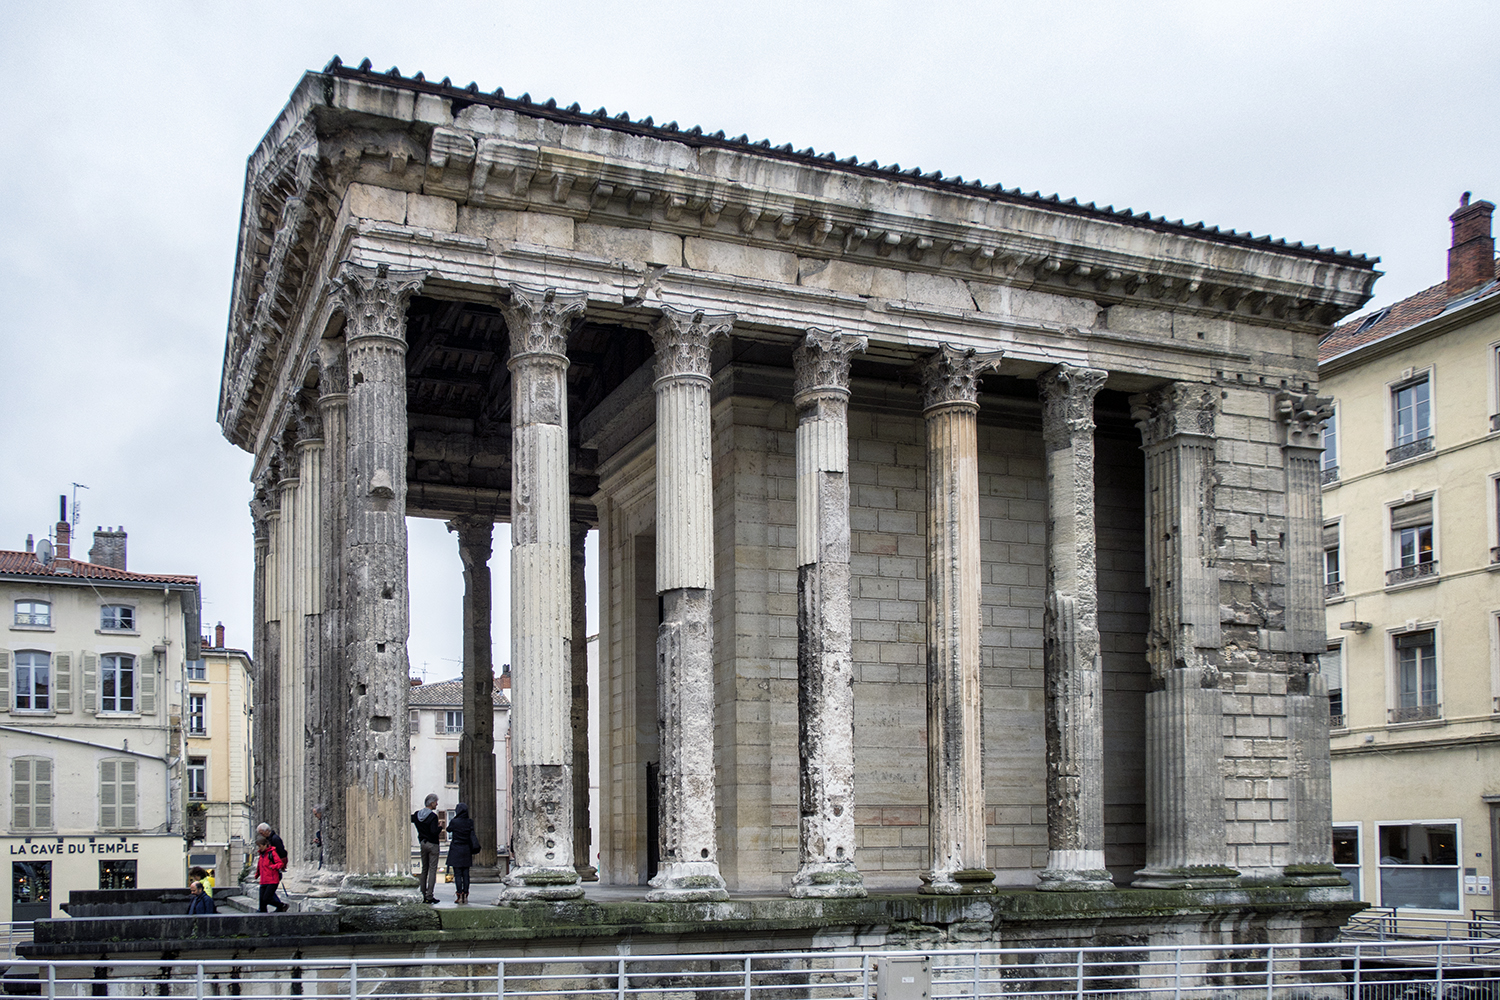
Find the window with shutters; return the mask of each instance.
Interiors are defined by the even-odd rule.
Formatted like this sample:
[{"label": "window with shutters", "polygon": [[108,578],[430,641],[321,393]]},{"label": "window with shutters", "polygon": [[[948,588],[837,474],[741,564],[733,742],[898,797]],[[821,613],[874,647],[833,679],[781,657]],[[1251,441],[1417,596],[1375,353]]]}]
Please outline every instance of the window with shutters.
[{"label": "window with shutters", "polygon": [[14,605],[14,625],[19,626],[42,627],[51,628],[51,617],[50,602],[35,600],[17,600]]},{"label": "window with shutters", "polygon": [[137,781],[138,763],[131,759],[107,759],[99,763],[99,784],[100,828],[108,830],[127,830],[137,828]]},{"label": "window with shutters", "polygon": [[464,726],[462,710],[447,710],[445,713],[445,723],[444,732],[448,734],[462,734]]},{"label": "window with shutters", "polygon": [[194,757],[188,758],[187,779],[188,790],[187,795],[189,800],[196,801],[203,801],[207,799],[207,757]]},{"label": "window with shutters", "polygon": [[1401,723],[1434,720],[1441,717],[1441,710],[1436,649],[1436,630],[1431,628],[1398,633],[1393,636],[1395,679],[1395,705],[1390,711],[1390,723]]},{"label": "window with shutters", "polygon": [[1342,687],[1343,669],[1342,642],[1330,642],[1326,651],[1319,658],[1320,672],[1324,679],[1329,698],[1330,728],[1344,728],[1346,724],[1344,699]]},{"label": "window with shutters", "polygon": [[1392,507],[1390,512],[1391,524],[1391,568],[1387,572],[1387,587],[1438,576],[1438,563],[1435,549],[1434,514],[1433,497],[1428,497]]},{"label": "window with shutters", "polygon": [[112,604],[101,606],[101,629],[117,631],[135,631],[136,624],[133,606]]},{"label": "window with shutters", "polygon": [[190,736],[207,736],[206,717],[207,713],[206,694],[192,693],[188,697],[188,731]]},{"label": "window with shutters", "polygon": [[1341,539],[1342,541],[1341,522],[1335,521],[1324,526],[1323,536],[1325,590],[1325,599],[1331,601],[1342,599],[1344,592],[1344,578],[1342,570]]},{"label": "window with shutters", "polygon": [[445,756],[445,784],[455,786],[459,783],[459,754],[455,752],[448,752]]},{"label": "window with shutters", "polygon": [[1434,448],[1432,417],[1430,371],[1426,371],[1391,386],[1392,446],[1387,453],[1387,464],[1404,461],[1432,452]]},{"label": "window with shutters", "polygon": [[21,650],[14,654],[13,690],[14,694],[14,709],[19,712],[47,712],[51,710],[52,675],[51,654],[40,651]]},{"label": "window with shutters", "polygon": [[126,654],[106,654],[100,657],[99,668],[99,712],[129,713],[135,711],[136,658]]},{"label": "window with shutters", "polygon": [[1338,436],[1338,410],[1335,403],[1334,412],[1327,420],[1321,433],[1323,451],[1321,459],[1321,481],[1324,485],[1339,482]]},{"label": "window with shutters", "polygon": [[49,757],[16,757],[12,762],[12,815],[11,828],[13,832],[36,831],[49,831],[53,829],[53,762]]}]

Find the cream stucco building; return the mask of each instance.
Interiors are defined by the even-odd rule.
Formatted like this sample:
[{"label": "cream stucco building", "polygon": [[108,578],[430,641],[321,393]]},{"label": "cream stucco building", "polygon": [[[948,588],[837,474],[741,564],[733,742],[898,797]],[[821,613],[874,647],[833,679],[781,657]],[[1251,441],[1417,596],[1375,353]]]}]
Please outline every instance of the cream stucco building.
[{"label": "cream stucco building", "polygon": [[1335,858],[1362,898],[1377,905],[1448,912],[1492,908],[1500,838],[1500,631],[1500,310],[1489,202],[1469,203],[1467,193],[1454,216],[1448,280],[1384,310],[1361,316],[1335,329],[1321,344],[1321,391],[1336,400],[1323,460],[1328,655],[1323,669],[1330,689]]},{"label": "cream stucco building", "polygon": [[1,850],[10,860],[10,892],[0,892],[0,921],[56,917],[70,890],[180,885],[184,875],[181,698],[184,664],[199,657],[199,590],[193,576],[137,573],[125,570],[125,531],[98,531],[88,559],[73,558],[65,510],[52,541],[28,542],[24,551],[0,551],[0,765],[4,768]]},{"label": "cream stucco building", "polygon": [[186,752],[183,768],[186,824],[194,838],[188,862],[214,870],[219,883],[236,882],[246,860],[253,825],[250,777],[253,759],[251,746],[252,706],[251,700],[252,664],[248,652],[227,646],[223,624],[202,639],[201,657],[185,665],[182,702]]}]

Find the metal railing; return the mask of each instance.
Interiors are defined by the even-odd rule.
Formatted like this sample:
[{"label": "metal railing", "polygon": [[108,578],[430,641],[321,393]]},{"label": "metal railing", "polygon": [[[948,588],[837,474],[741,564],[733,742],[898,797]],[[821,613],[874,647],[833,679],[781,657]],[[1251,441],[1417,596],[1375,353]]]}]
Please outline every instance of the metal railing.
[{"label": "metal railing", "polygon": [[1386,586],[1390,587],[1417,580],[1438,575],[1438,562],[1434,559],[1390,569],[1386,575]]},{"label": "metal railing", "polygon": [[1500,920],[1492,913],[1476,910],[1468,917],[1448,917],[1432,914],[1417,914],[1392,908],[1370,907],[1353,916],[1345,926],[1343,935],[1346,940],[1390,940],[1424,938],[1438,940],[1451,940],[1484,938],[1500,940]]},{"label": "metal railing", "polygon": [[4,954],[9,957],[14,957],[16,953],[16,947],[21,944],[32,942],[32,922],[28,921],[19,922],[0,922],[0,931],[3,931],[3,942],[0,946],[4,948]]},{"label": "metal railing", "polygon": [[1387,454],[1387,464],[1392,464],[1410,459],[1431,452],[1435,450],[1435,440],[1431,435],[1388,449]]},{"label": "metal railing", "polygon": [[532,1000],[944,1000],[991,997],[1093,1000],[1490,1000],[1500,1000],[1500,941],[1460,941],[1149,947],[1118,946],[1063,949],[966,949],[892,952],[836,952],[736,954],[485,957],[402,959],[352,958],[267,961],[140,961],[11,963],[0,982],[6,992],[49,996],[297,996],[413,998],[455,993]]},{"label": "metal railing", "polygon": [[1388,710],[1388,721],[1393,724],[1436,720],[1441,718],[1442,712],[1440,703],[1423,705],[1392,708]]}]

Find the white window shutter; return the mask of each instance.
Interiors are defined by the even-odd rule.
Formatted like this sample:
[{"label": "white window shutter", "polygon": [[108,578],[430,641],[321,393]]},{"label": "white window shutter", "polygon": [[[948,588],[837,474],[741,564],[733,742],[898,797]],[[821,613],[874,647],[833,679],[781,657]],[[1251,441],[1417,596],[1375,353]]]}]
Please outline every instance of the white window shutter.
[{"label": "white window shutter", "polygon": [[54,711],[58,713],[71,713],[71,690],[72,684],[71,653],[57,653],[54,658],[54,677],[53,681]]},{"label": "white window shutter", "polygon": [[110,829],[118,827],[116,802],[117,794],[116,762],[109,760],[100,762],[100,782],[99,791],[101,828]]},{"label": "white window shutter", "polygon": [[130,760],[119,761],[119,793],[120,827],[129,829],[137,827],[136,780],[137,762]]},{"label": "white window shutter", "polygon": [[97,655],[86,651],[83,655],[83,691],[82,708],[84,713],[92,715],[96,713],[98,709],[97,676]]},{"label": "white window shutter", "polygon": [[6,650],[0,650],[0,711],[9,712],[12,707],[12,702],[10,690],[11,660],[10,652]]},{"label": "white window shutter", "polygon": [[31,828],[31,760],[26,757],[13,760],[13,826],[18,830],[26,830]]},{"label": "white window shutter", "polygon": [[137,663],[139,682],[138,712],[143,715],[154,715],[156,711],[156,680],[154,660],[143,657],[138,659]]},{"label": "white window shutter", "polygon": [[35,829],[44,830],[51,829],[53,825],[52,814],[52,760],[45,758],[35,758],[32,763],[33,771],[32,799],[33,805],[33,825]]}]

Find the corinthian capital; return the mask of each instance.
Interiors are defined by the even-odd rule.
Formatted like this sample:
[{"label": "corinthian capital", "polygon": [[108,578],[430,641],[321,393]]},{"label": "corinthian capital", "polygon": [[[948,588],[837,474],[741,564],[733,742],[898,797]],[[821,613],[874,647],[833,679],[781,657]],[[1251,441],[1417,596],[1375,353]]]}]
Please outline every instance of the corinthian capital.
[{"label": "corinthian capital", "polygon": [[405,308],[431,272],[427,270],[394,270],[383,264],[374,268],[345,261],[340,267],[335,277],[334,295],[347,314],[346,341],[366,337],[386,337],[405,341]]},{"label": "corinthian capital", "polygon": [[735,318],[733,314],[708,314],[701,311],[690,312],[663,306],[661,319],[650,330],[656,354],[656,373],[658,379],[687,375],[711,377],[710,349],[714,339],[728,335]]},{"label": "corinthian capital", "polygon": [[587,294],[580,292],[562,292],[555,288],[537,289],[512,284],[510,288],[510,299],[499,306],[509,331],[511,359],[540,354],[565,357],[568,338],[575,321],[583,316],[587,302]]},{"label": "corinthian capital", "polygon": [[1213,386],[1194,383],[1175,382],[1146,393],[1131,397],[1132,417],[1141,431],[1144,445],[1148,447],[1178,435],[1213,436],[1215,428],[1215,421],[1218,404],[1218,393]]},{"label": "corinthian capital", "polygon": [[1045,372],[1038,379],[1038,389],[1044,411],[1043,428],[1047,443],[1055,447],[1066,446],[1076,435],[1093,431],[1093,400],[1107,379],[1107,371],[1078,367],[1063,363]]},{"label": "corinthian capital", "polygon": [[830,391],[847,393],[852,356],[866,350],[867,338],[859,335],[846,336],[839,330],[809,329],[793,356],[794,370],[794,398],[799,399]]},{"label": "corinthian capital", "polygon": [[1322,448],[1321,433],[1324,422],[1333,415],[1332,397],[1320,397],[1315,394],[1297,394],[1281,391],[1275,397],[1277,416],[1283,427],[1286,445],[1291,447]]},{"label": "corinthian capital", "polygon": [[979,353],[972,349],[960,349],[944,345],[921,364],[924,409],[957,403],[977,404],[979,378],[984,372],[998,368],[1003,356],[1001,351]]}]

